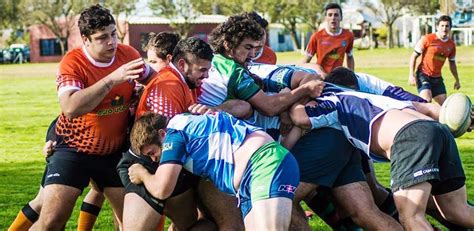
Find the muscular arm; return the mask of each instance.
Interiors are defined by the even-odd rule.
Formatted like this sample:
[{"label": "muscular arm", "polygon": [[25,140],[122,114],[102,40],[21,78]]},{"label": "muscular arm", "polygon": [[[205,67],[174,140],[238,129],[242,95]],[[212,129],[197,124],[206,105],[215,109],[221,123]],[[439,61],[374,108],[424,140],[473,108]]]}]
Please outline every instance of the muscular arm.
[{"label": "muscular arm", "polygon": [[258,92],[251,98],[248,101],[255,109],[264,115],[269,116],[275,116],[279,114],[283,111],[288,109],[291,105],[302,98],[306,96],[316,97],[319,96],[322,90],[324,83],[318,80],[314,80],[306,83],[303,85],[289,92],[270,95],[265,94],[262,90]]},{"label": "muscular arm", "polygon": [[413,86],[416,85],[416,79],[415,75],[416,61],[419,56],[419,54],[415,52],[413,52],[410,58],[409,65],[409,75],[408,80],[409,84]]},{"label": "muscular arm", "polygon": [[233,99],[235,100],[228,100],[224,102],[224,103],[220,105],[215,107],[215,109],[224,111],[239,119],[246,119],[250,117],[253,113],[253,111],[252,107],[248,102],[241,100],[237,100]]},{"label": "muscular arm", "polygon": [[455,80],[454,87],[455,91],[456,90],[460,89],[460,83],[458,75],[457,68],[455,61],[453,61],[449,60],[449,64],[450,70]]},{"label": "muscular arm", "polygon": [[305,107],[303,104],[294,104],[291,109],[290,112],[290,116],[295,126],[299,127],[306,130],[310,130],[312,127],[311,122],[306,112]]},{"label": "muscular arm", "polygon": [[139,74],[143,72],[143,60],[140,58],[123,65],[119,68],[104,78],[100,80],[91,86],[80,90],[70,90],[63,93],[59,96],[60,107],[62,111],[68,119],[72,119],[90,112],[100,104],[103,99],[110,91],[115,86],[129,80],[133,80],[139,77]]},{"label": "muscular arm", "polygon": [[163,200],[169,197],[172,193],[176,185],[182,166],[178,164],[168,163],[159,166],[155,174],[150,174],[144,167],[139,164],[132,165],[129,169],[129,176],[132,183],[137,184],[143,183],[147,190],[154,197],[158,199]]}]

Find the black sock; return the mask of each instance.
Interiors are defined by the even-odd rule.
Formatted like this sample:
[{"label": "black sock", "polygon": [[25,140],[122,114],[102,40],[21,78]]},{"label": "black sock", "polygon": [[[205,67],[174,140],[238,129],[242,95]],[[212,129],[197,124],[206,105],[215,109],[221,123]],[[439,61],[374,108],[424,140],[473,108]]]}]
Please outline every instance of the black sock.
[{"label": "black sock", "polygon": [[33,223],[37,221],[39,217],[39,214],[34,210],[33,210],[29,204],[26,204],[22,209],[22,213]]},{"label": "black sock", "polygon": [[84,201],[83,202],[81,206],[81,211],[83,211],[92,214],[96,216],[98,216],[99,213],[101,209],[102,208],[93,204],[88,203]]}]

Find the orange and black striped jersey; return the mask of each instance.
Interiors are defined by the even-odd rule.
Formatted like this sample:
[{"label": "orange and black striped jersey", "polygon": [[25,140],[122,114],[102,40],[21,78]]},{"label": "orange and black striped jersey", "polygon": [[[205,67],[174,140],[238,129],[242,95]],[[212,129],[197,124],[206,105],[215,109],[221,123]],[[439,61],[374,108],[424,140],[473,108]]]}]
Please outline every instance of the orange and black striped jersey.
[{"label": "orange and black striped jersey", "polygon": [[321,31],[313,33],[310,39],[306,49],[306,55],[309,57],[313,57],[316,53],[317,59],[316,63],[320,65],[326,73],[328,73],[335,68],[343,65],[345,54],[352,55],[352,51],[354,38],[352,33],[345,29],[341,29],[341,33],[333,35],[328,33],[326,29],[319,30]]},{"label": "orange and black striped jersey", "polygon": [[253,62],[258,63],[266,64],[275,65],[277,61],[277,57],[274,51],[269,47],[265,45],[264,46],[262,52],[262,54]]},{"label": "orange and black striped jersey", "polygon": [[197,98],[197,91],[189,88],[183,77],[175,68],[171,62],[169,66],[166,67],[152,77],[153,79],[146,85],[137,108],[136,115],[136,119],[144,113],[150,111],[171,118],[178,114],[188,111],[188,107],[195,103]]},{"label": "orange and black striped jersey", "polygon": [[[66,148],[93,155],[107,155],[118,151],[122,146],[126,138],[129,116],[129,110],[130,102],[134,86],[134,82],[125,82],[112,88],[96,108],[90,112],[73,119],[67,119],[63,112],[59,117],[56,128],[56,133],[63,140],[56,148]],[[69,90],[79,90],[88,88],[108,75],[124,64],[136,59],[140,57],[139,53],[132,47],[125,45],[119,44],[115,56],[110,63],[100,63],[96,61],[89,55],[84,47],[75,49],[67,53],[61,61],[57,75],[57,84],[58,96]],[[146,66],[144,73],[148,72]]]},{"label": "orange and black striped jersey", "polygon": [[419,64],[418,69],[426,75],[433,77],[441,77],[441,71],[447,57],[451,61],[455,61],[456,47],[454,41],[451,39],[442,40],[435,34],[437,33],[433,33],[424,36],[419,40],[415,47],[415,52],[422,55],[421,63]]}]

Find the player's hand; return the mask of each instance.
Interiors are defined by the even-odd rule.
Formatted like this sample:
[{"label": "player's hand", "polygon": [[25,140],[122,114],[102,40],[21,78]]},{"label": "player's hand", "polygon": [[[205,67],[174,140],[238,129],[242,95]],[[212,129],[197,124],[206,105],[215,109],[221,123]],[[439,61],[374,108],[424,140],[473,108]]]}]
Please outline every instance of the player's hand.
[{"label": "player's hand", "polygon": [[302,86],[306,87],[309,91],[309,95],[314,98],[319,97],[325,85],[325,84],[323,81],[319,80],[315,80],[307,82],[303,85]]},{"label": "player's hand", "polygon": [[143,174],[147,174],[147,170],[140,164],[133,164],[133,165],[129,167],[128,172],[129,177],[131,182],[134,184],[142,184],[143,182]]},{"label": "player's hand", "polygon": [[217,112],[217,110],[213,108],[206,105],[200,104],[194,104],[188,107],[188,111],[192,114],[196,114],[200,115],[205,114],[211,114]]},{"label": "player's hand", "polygon": [[57,141],[48,140],[43,147],[42,154],[46,157],[48,157],[52,155],[55,150],[56,142]]},{"label": "player's hand", "polygon": [[140,77],[141,77],[141,75],[144,71],[144,62],[142,58],[139,58],[122,65],[113,72],[107,76],[112,82],[112,86],[114,86],[123,82],[128,81],[130,82]]},{"label": "player's hand", "polygon": [[471,124],[467,131],[469,132],[473,132],[471,131],[474,130],[474,105],[472,105],[471,118]]},{"label": "player's hand", "polygon": [[455,81],[454,85],[454,89],[457,90],[459,90],[461,86],[459,81]]},{"label": "player's hand", "polygon": [[294,125],[289,115],[289,112],[287,111],[283,111],[285,112],[280,113],[279,118],[280,116],[280,133],[282,136],[286,136],[290,131],[292,129]]},{"label": "player's hand", "polygon": [[408,81],[409,85],[414,86],[416,86],[416,77],[412,75],[409,75]]}]

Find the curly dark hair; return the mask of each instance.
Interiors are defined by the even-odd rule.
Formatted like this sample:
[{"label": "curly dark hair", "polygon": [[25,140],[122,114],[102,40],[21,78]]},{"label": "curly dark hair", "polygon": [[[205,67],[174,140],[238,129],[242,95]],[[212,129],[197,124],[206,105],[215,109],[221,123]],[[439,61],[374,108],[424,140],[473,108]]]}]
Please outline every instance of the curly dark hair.
[{"label": "curly dark hair", "polygon": [[224,44],[225,42],[230,50],[237,48],[244,39],[249,38],[255,40],[261,40],[264,34],[263,28],[254,20],[242,14],[240,15],[235,15],[230,17],[223,23],[219,25],[211,32],[209,41],[215,53],[223,54],[227,50]]},{"label": "curly dark hair", "polygon": [[167,55],[172,55],[173,51],[180,39],[180,37],[177,33],[165,31],[164,31],[157,34],[153,32],[149,33],[148,37],[149,39],[147,44],[145,48],[143,49],[146,51],[150,49],[154,50],[158,58],[165,60]]},{"label": "curly dark hair", "polygon": [[78,23],[79,28],[81,35],[88,37],[90,40],[90,35],[94,34],[95,32],[103,30],[106,27],[112,24],[115,25],[115,21],[109,10],[97,4],[89,7],[83,10],[80,16]]},{"label": "curly dark hair", "polygon": [[266,29],[267,28],[269,23],[268,22],[265,18],[261,17],[257,12],[253,11],[249,12],[243,13],[244,16],[249,17],[249,18],[254,20],[264,29]]},{"label": "curly dark hair", "polygon": [[130,135],[131,150],[137,154],[141,154],[141,149],[145,146],[155,144],[161,146],[162,142],[160,138],[159,131],[161,129],[165,129],[167,122],[167,118],[161,115],[151,112],[146,112],[135,121],[132,129]]},{"label": "curly dark hair", "polygon": [[188,55],[192,55],[196,58],[212,61],[213,55],[212,49],[206,42],[201,39],[192,37],[179,41],[173,51],[172,62],[173,64],[177,64],[178,59],[183,59],[189,62]]}]

